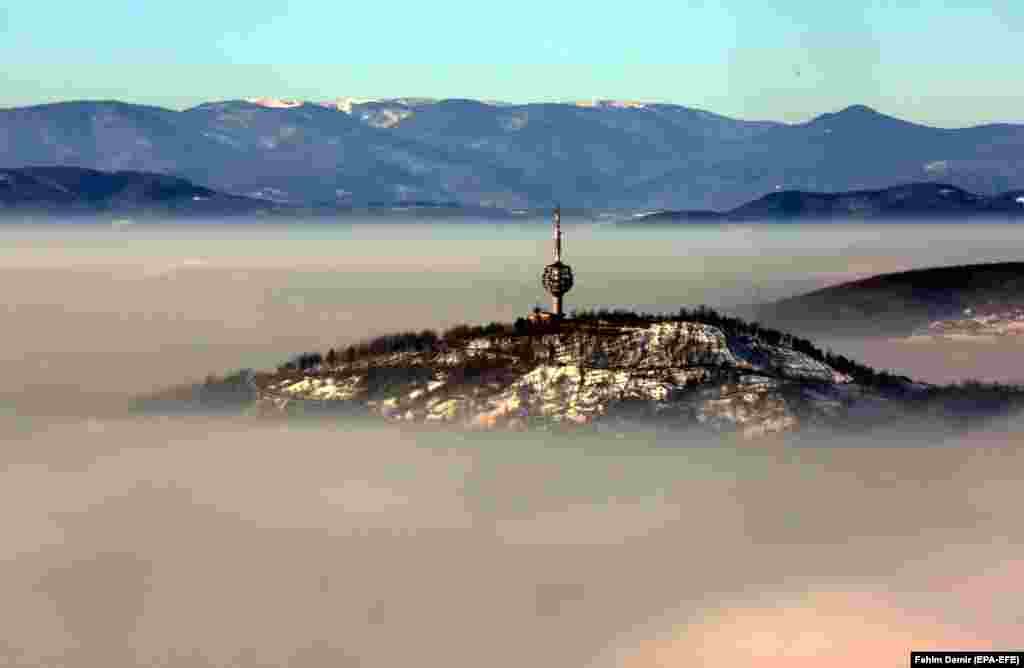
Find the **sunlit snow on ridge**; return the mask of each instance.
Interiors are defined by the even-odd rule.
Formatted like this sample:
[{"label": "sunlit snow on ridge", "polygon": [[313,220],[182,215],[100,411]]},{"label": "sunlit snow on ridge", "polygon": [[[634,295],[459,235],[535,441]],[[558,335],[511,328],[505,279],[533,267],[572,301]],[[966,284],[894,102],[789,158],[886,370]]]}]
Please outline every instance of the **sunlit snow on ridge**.
[{"label": "sunlit snow on ridge", "polygon": [[609,108],[632,109],[642,109],[648,105],[637,101],[596,99],[594,100],[588,100],[576,101],[574,104],[579,107],[594,107]]},{"label": "sunlit snow on ridge", "polygon": [[291,100],[263,97],[258,98],[247,98],[245,101],[256,105],[268,108],[292,108],[302,106],[305,102],[298,100]]},{"label": "sunlit snow on ridge", "polygon": [[334,109],[351,115],[353,105],[365,104],[378,101],[370,98],[340,97],[331,101],[317,102],[318,106]]}]

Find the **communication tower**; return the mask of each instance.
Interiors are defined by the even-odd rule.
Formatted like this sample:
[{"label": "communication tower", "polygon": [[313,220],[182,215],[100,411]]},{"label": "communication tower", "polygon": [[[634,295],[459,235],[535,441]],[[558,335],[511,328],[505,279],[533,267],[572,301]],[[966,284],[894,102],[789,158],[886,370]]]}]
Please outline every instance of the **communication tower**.
[{"label": "communication tower", "polygon": [[552,315],[559,319],[564,317],[563,304],[563,296],[574,286],[574,279],[571,267],[561,261],[562,247],[562,241],[560,221],[560,207],[555,207],[553,220],[554,262],[544,267],[542,275],[542,284],[546,291],[552,295]]}]

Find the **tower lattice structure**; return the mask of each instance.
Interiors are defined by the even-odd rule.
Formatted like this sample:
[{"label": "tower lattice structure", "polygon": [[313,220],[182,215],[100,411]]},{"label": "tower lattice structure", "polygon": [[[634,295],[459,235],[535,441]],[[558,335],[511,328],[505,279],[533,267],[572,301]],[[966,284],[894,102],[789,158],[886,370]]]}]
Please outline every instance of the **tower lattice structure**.
[{"label": "tower lattice structure", "polygon": [[554,242],[554,263],[545,266],[542,275],[542,284],[546,291],[552,295],[552,311],[555,316],[560,318],[564,316],[563,307],[563,296],[574,286],[574,279],[571,267],[561,261],[562,243],[560,220],[560,207],[556,207],[553,220],[554,232],[553,238]]}]

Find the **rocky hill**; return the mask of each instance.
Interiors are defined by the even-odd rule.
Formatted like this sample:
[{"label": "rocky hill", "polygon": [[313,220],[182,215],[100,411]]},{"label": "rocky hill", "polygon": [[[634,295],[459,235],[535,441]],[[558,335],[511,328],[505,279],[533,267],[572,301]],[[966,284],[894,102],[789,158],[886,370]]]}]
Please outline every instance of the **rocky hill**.
[{"label": "rocky hill", "polygon": [[140,406],[161,411],[174,398],[209,407],[227,407],[262,416],[319,415],[376,417],[387,421],[478,429],[564,428],[611,430],[651,427],[670,431],[707,430],[740,434],[747,438],[821,428],[859,429],[910,419],[965,419],[1007,411],[1006,393],[975,394],[970,400],[907,378],[878,373],[840,356],[820,352],[807,341],[724,318],[718,326],[692,319],[692,313],[677,318],[579,319],[539,329],[521,322],[514,327],[495,325],[437,336],[428,332],[389,337],[338,353],[304,355],[270,373],[243,372],[226,379],[213,379],[189,392],[152,398]]},{"label": "rocky hill", "polygon": [[998,124],[959,129],[932,128],[896,119],[859,105],[797,124],[737,119],[683,106],[606,101],[583,104],[498,104],[469,100],[355,100],[346,97],[331,103],[256,98],[211,102],[181,111],[110,101],[76,101],[0,110],[0,151],[7,167],[61,165],[106,170],[131,170],[172,174],[217,191],[246,196],[268,193],[293,203],[336,202],[360,206],[370,202],[434,201],[510,209],[549,207],[557,200],[567,207],[729,210],[774,191],[841,192],[886,187],[894,183],[939,182],[986,196],[1024,188],[1018,165],[1024,156],[1024,125]]}]

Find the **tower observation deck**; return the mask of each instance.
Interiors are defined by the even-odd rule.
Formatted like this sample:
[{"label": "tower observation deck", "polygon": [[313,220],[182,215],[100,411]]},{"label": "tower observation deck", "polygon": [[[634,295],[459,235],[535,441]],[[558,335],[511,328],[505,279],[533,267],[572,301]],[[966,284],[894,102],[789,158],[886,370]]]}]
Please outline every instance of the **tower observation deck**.
[{"label": "tower observation deck", "polygon": [[571,267],[561,261],[562,247],[562,241],[560,221],[560,207],[555,207],[553,221],[554,262],[544,267],[541,279],[542,284],[546,291],[552,295],[552,314],[557,318],[564,317],[562,297],[574,286],[574,279]]}]

